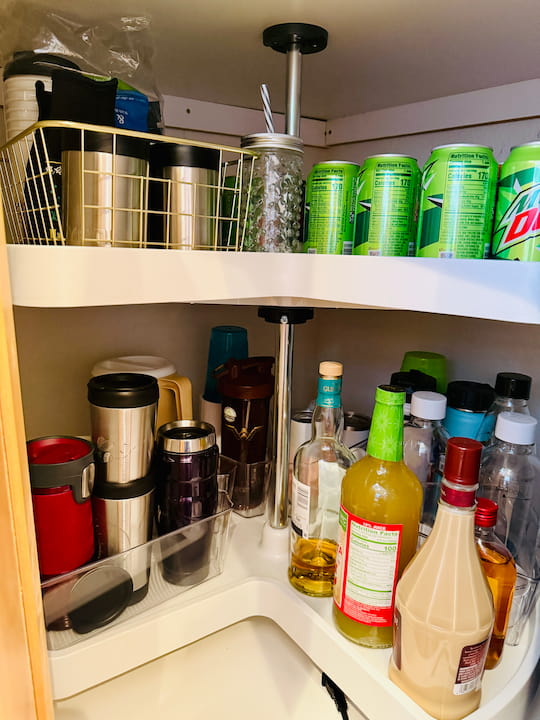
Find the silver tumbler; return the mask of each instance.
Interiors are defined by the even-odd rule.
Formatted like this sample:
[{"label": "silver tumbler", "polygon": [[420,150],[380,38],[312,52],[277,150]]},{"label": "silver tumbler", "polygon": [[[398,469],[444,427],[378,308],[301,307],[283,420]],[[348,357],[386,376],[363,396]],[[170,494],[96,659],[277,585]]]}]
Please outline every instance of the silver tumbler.
[{"label": "silver tumbler", "polygon": [[144,247],[146,240],[148,180],[148,146],[145,140],[119,135],[84,131],[84,143],[80,131],[64,131],[62,138],[62,211],[65,237],[69,245]]},{"label": "silver tumbler", "polygon": [[115,563],[128,572],[133,584],[132,604],[142,599],[147,594],[150,571],[151,551],[147,544],[152,535],[154,504],[154,481],[150,471],[154,445],[155,425],[159,392],[157,379],[148,375],[136,373],[114,373],[93,377],[88,383],[88,399],[90,403],[92,436],[96,449],[96,479],[92,499],[94,523],[99,558],[125,553]]},{"label": "silver tumbler", "polygon": [[[177,249],[212,249],[217,242],[218,186],[220,159],[220,151],[212,148],[160,142],[152,146],[150,157],[151,174],[153,178],[152,196],[154,214],[154,223],[151,227],[153,232],[166,247]],[[150,239],[155,241],[159,239],[155,237]]]},{"label": "silver tumbler", "polygon": [[125,484],[144,477],[149,473],[153,453],[157,405],[159,394],[158,382],[155,378],[148,375],[136,373],[113,373],[94,377],[88,383],[88,398],[90,405],[92,440],[96,447],[96,475],[98,481],[117,484]]},{"label": "silver tumbler", "polygon": [[107,483],[98,483],[93,492],[92,505],[98,557],[102,558],[124,553],[123,557],[118,559],[117,564],[129,573],[133,584],[133,593],[130,604],[140,601],[147,593],[150,573],[151,551],[147,544],[152,537],[154,504],[154,483],[152,478],[146,477],[128,484],[114,485]]}]

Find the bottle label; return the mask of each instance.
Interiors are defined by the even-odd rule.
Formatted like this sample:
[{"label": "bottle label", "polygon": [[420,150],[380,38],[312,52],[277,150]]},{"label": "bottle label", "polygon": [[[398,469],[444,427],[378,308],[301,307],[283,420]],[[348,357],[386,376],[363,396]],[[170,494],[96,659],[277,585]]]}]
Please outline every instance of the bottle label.
[{"label": "bottle label", "polygon": [[301,537],[308,537],[310,510],[310,500],[311,490],[310,486],[299,481],[293,474],[292,483],[291,512],[291,523],[293,531]]},{"label": "bottle label", "polygon": [[479,643],[473,645],[465,646],[462,650],[453,691],[453,695],[462,695],[481,689],[481,682],[489,645],[489,637],[487,639]]},{"label": "bottle label", "polygon": [[341,407],[341,400],[342,378],[327,378],[319,377],[318,382],[318,392],[316,402],[318,406],[323,407],[336,408]]},{"label": "bottle label", "polygon": [[341,612],[353,620],[369,626],[392,626],[395,593],[403,528],[403,524],[388,524],[372,522],[356,516],[346,510],[342,504],[339,519],[339,535],[334,594],[334,602]]},{"label": "bottle label", "polygon": [[294,532],[304,538],[319,538],[337,541],[338,531],[338,510],[340,502],[341,485],[345,470],[333,462],[319,460],[311,465],[312,471],[312,477],[307,477],[313,481],[313,486],[302,482],[293,474],[291,506],[291,524]]}]

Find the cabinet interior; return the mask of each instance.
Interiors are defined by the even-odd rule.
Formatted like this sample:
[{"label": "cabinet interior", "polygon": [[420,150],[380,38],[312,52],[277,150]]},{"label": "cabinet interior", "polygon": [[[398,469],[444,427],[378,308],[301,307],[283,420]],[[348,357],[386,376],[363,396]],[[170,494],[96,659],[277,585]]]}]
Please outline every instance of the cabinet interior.
[{"label": "cabinet interior", "polygon": [[[63,309],[43,309],[15,308],[17,338],[27,438],[56,433],[89,435],[89,416],[86,387],[93,364],[105,358],[128,354],[147,354],[163,356],[174,362],[178,373],[189,377],[193,384],[194,414],[198,413],[199,399],[204,387],[210,330],[213,325],[232,324],[247,327],[250,355],[276,355],[277,328],[257,317],[257,307],[240,306],[165,304]],[[405,350],[420,349],[443,353],[448,357],[450,379],[465,379],[494,383],[497,371],[506,370],[530,374],[534,378],[530,408],[537,417],[540,410],[540,392],[536,359],[540,352],[540,333],[535,326],[407,311],[315,308],[314,320],[295,327],[292,399],[294,409],[304,408],[313,398],[316,390],[318,362],[327,358],[344,362],[343,394],[345,409],[371,414],[375,385],[389,381],[391,373],[399,369]]]}]

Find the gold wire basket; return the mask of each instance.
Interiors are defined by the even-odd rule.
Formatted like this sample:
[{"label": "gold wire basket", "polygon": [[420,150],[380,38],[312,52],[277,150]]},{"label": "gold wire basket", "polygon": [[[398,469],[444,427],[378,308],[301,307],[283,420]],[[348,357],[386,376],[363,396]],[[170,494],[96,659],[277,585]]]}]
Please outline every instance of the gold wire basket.
[{"label": "gold wire basket", "polygon": [[0,176],[8,241],[13,244],[68,245],[179,249],[184,250],[242,250],[253,171],[254,153],[248,150],[114,128],[63,121],[44,121],[35,124],[0,148]]}]

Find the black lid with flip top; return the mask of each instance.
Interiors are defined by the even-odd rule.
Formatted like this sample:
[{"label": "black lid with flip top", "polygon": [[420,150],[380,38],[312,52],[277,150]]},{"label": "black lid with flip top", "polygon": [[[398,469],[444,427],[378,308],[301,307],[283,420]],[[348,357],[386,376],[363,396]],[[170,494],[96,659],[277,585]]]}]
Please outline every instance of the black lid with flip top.
[{"label": "black lid with flip top", "polygon": [[497,396],[515,399],[521,399],[528,400],[530,397],[532,378],[525,374],[509,372],[501,372],[497,374],[495,386],[495,392]]},{"label": "black lid with flip top", "polygon": [[467,410],[475,412],[486,412],[495,398],[495,391],[489,384],[472,381],[453,381],[448,384],[447,391],[447,400],[448,406],[456,409]]}]

